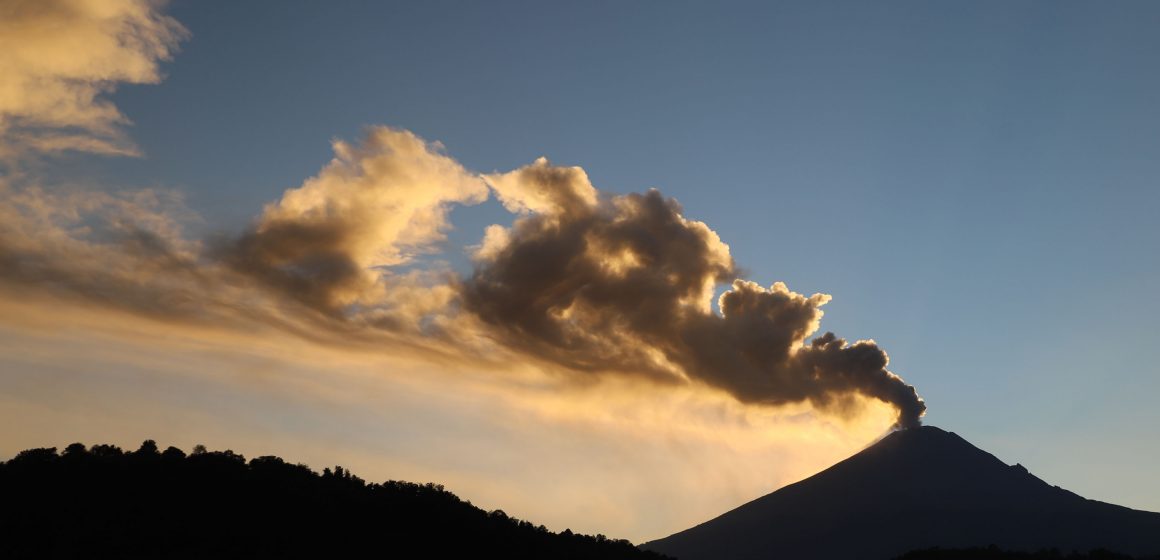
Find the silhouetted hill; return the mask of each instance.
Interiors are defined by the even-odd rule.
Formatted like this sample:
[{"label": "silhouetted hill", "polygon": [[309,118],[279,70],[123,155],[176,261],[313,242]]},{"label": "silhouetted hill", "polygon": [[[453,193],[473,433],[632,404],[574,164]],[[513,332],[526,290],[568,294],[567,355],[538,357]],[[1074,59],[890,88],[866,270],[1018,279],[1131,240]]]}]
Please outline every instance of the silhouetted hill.
[{"label": "silhouetted hill", "polygon": [[162,452],[149,440],[137,452],[125,453],[113,446],[72,444],[59,455],[54,448],[26,450],[0,467],[0,558],[497,558],[628,559],[661,558],[659,554],[639,550],[627,541],[557,532],[506,516],[502,511],[485,512],[438,486],[393,481],[370,485],[341,468],[317,474],[305,466],[289,464],[276,457],[259,457],[248,462],[234,452],[206,452],[201,447],[189,456],[172,446]]},{"label": "silhouetted hill", "polygon": [[1087,499],[1039,480],[1020,465],[1009,466],[952,433],[928,426],[895,432],[861,452],[816,475],[758,499],[700,525],[642,546],[687,560],[721,560],[767,558],[818,559],[889,559],[915,549],[985,547],[991,545],[1013,550],[1059,549],[1064,551],[1106,549],[1134,555],[1160,554],[1160,514],[1134,510]]}]

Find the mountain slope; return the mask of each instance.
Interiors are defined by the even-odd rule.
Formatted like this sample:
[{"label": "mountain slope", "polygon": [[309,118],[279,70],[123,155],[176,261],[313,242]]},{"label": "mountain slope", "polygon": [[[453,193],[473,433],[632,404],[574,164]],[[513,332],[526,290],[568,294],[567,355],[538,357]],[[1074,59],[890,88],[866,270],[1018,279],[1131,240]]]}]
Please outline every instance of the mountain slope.
[{"label": "mountain slope", "polygon": [[1160,515],[1089,500],[1041,481],[1019,465],[1009,466],[954,434],[929,426],[895,432],[872,446],[818,474],[753,501],[706,523],[642,546],[686,560],[711,559],[790,558],[797,559],[892,558],[909,550],[932,547],[957,548],[994,544],[1009,549],[1058,548],[1062,550],[1104,548],[1132,554],[1160,554]]},{"label": "mountain slope", "polygon": [[109,445],[71,445],[60,455],[53,448],[27,450],[0,466],[0,558],[214,558],[488,558],[637,559],[660,558],[657,554],[640,550],[627,541],[550,531],[510,517],[500,511],[486,512],[435,485],[392,481],[370,485],[340,468],[318,475],[305,466],[288,464],[276,457],[260,457],[247,462],[236,453],[195,451],[190,457],[174,447],[161,452],[148,442],[131,454]]}]

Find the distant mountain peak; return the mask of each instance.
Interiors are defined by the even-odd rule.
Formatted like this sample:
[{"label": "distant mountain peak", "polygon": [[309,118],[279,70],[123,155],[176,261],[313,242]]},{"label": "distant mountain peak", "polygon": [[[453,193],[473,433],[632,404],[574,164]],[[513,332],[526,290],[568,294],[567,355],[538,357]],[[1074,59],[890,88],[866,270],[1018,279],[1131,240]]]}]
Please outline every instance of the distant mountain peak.
[{"label": "distant mountain peak", "polygon": [[954,432],[947,431],[932,425],[921,425],[911,428],[894,430],[869,447],[884,445],[937,447],[943,450],[959,449],[963,452],[973,451],[979,453],[986,453],[958,435]]},{"label": "distant mountain peak", "polygon": [[1160,554],[1160,514],[1132,510],[1087,499],[1041,481],[1020,464],[1009,465],[952,432],[933,426],[921,426],[892,432],[856,454],[815,475],[750,502],[705,523],[643,546],[686,560],[761,558],[892,558],[913,549],[939,547],[998,546],[1015,549],[1058,548],[1062,550],[1104,548],[1134,554]]}]

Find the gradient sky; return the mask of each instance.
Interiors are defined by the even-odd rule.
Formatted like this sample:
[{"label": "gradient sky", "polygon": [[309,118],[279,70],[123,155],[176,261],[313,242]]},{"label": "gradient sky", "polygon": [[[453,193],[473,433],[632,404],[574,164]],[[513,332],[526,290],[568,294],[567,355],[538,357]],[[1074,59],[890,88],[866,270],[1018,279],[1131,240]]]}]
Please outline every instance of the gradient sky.
[{"label": "gradient sky", "polygon": [[[1144,2],[846,2],[754,3],[594,2],[568,6],[537,3],[213,2],[175,1],[163,10],[190,31],[156,85],[123,85],[108,97],[133,124],[126,130],[142,157],[54,153],[0,172],[107,191],[155,187],[179,190],[199,220],[190,226],[197,235],[240,231],[271,202],[327,165],[332,139],[358,140],[369,125],[395,126],[436,142],[471,172],[506,172],[546,155],[555,164],[581,166],[602,191],[627,194],[654,187],[682,202],[685,217],[706,222],[727,244],[748,278],[764,285],[783,280],[794,292],[832,294],[823,327],[851,339],[872,338],[890,353],[890,368],[916,387],[930,407],[924,422],[958,433],[997,457],[1087,497],[1160,512],[1154,465],[1160,462],[1160,374],[1153,343],[1160,330],[1160,300],[1153,294],[1160,269],[1160,78],[1160,4]],[[7,304],[0,311],[0,391],[9,421],[31,422],[37,429],[0,431],[0,457],[31,445],[61,445],[84,438],[134,445],[149,430],[129,429],[131,417],[102,424],[102,415],[126,402],[180,445],[246,446],[308,462],[343,460],[359,474],[440,480],[463,497],[525,517],[640,540],[671,533],[754,497],[701,498],[708,488],[669,488],[687,516],[649,524],[647,511],[608,516],[646,501],[562,513],[540,509],[513,484],[488,494],[489,476],[511,465],[490,455],[525,445],[535,455],[601,457],[582,464],[545,460],[544,469],[576,468],[543,484],[604,483],[604,472],[668,470],[673,451],[617,455],[626,442],[586,441],[571,431],[495,436],[511,445],[495,445],[463,410],[502,415],[502,405],[477,396],[404,413],[370,399],[373,373],[337,380],[285,372],[264,357],[182,335],[184,354],[133,350],[132,365],[116,349],[125,342],[95,316],[34,329],[26,325],[32,312]],[[788,443],[730,456],[752,473],[779,473],[728,486],[737,492],[767,491],[853,450],[887,426],[851,428],[847,443],[802,460]],[[470,268],[463,247],[479,242],[486,224],[511,222],[497,202],[454,210],[446,257],[460,271]],[[262,372],[240,389],[207,381],[202,370]],[[176,394],[199,394],[180,421],[165,421]],[[344,433],[344,447],[297,447],[296,438],[325,440]],[[483,442],[471,461],[452,451],[476,436]],[[233,418],[252,439],[232,440],[220,417]],[[353,357],[347,369],[377,371],[370,358]],[[313,358],[303,369],[324,370],[341,361]],[[393,387],[384,403],[407,402],[406,391]],[[78,375],[72,356],[101,375]],[[153,370],[198,371],[162,379]],[[709,448],[689,444],[688,458]]]}]

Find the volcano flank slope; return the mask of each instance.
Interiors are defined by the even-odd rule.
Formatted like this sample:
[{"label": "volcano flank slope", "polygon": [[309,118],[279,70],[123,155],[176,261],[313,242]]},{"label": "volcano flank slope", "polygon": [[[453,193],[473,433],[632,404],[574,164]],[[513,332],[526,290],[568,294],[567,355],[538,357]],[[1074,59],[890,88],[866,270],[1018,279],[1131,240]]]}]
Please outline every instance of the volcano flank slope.
[{"label": "volcano flank slope", "polygon": [[1055,548],[1065,551],[1101,548],[1133,555],[1160,555],[1160,513],[1140,511],[1087,499],[1038,479],[1018,464],[1010,466],[954,434],[929,425],[892,433],[872,446],[818,474],[760,498],[695,527],[643,545],[647,549],[678,557],[682,560],[780,558],[809,559],[889,559],[911,550],[936,547],[955,548],[994,545],[1007,549],[1032,550]]}]

